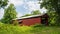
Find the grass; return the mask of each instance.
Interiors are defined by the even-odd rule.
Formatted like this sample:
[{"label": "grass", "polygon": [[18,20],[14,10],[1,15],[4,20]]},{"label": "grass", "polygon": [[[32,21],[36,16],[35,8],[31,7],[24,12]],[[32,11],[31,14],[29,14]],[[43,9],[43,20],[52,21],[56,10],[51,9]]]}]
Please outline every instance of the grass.
[{"label": "grass", "polygon": [[0,34],[60,34],[60,27],[54,26],[41,26],[37,27],[31,26],[27,27],[29,26],[15,26],[8,24],[10,25],[6,24],[0,23]]},{"label": "grass", "polygon": [[[46,27],[42,27],[32,28],[35,30],[32,30],[34,34],[56,34],[60,34],[60,27],[54,27],[50,26],[52,27],[44,26]],[[34,32],[35,32],[36,33],[34,33]]]}]

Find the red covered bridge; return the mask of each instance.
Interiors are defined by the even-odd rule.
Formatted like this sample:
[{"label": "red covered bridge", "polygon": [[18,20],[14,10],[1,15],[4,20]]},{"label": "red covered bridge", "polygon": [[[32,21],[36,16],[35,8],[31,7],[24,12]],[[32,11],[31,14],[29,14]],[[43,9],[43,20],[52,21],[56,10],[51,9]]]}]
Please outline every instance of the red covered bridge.
[{"label": "red covered bridge", "polygon": [[25,17],[19,18],[15,20],[19,20],[18,21],[20,25],[24,25],[28,26],[36,24],[46,24],[47,26],[48,22],[48,15],[47,14],[44,14],[40,15],[36,15]]}]

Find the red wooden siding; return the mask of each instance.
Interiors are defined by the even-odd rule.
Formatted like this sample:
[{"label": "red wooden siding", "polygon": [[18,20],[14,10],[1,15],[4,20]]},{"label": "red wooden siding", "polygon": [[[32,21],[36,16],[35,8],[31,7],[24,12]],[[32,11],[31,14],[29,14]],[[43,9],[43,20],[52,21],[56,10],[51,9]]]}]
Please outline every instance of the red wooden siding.
[{"label": "red wooden siding", "polygon": [[41,17],[34,17],[32,18],[22,19],[22,23],[20,24],[25,25],[29,26],[32,25],[39,23],[38,24],[42,23],[41,22]]}]

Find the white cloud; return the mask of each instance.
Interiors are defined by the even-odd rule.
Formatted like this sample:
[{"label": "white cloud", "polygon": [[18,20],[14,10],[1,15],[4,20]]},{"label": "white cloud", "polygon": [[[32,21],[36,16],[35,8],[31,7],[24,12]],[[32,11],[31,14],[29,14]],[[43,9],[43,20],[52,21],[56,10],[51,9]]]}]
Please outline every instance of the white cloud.
[{"label": "white cloud", "polygon": [[18,12],[17,16],[18,18],[22,16],[23,14]]},{"label": "white cloud", "polygon": [[30,1],[26,3],[26,7],[25,5],[24,8],[30,11],[37,10],[41,9],[40,8],[40,4],[38,4],[38,1],[34,2],[35,1]]},{"label": "white cloud", "polygon": [[2,9],[0,9],[0,20],[2,18],[4,14],[4,10]]},{"label": "white cloud", "polygon": [[[40,10],[40,5],[39,3],[38,5],[39,1],[28,1],[27,3],[27,0],[9,0],[10,2],[8,3],[12,3],[16,6],[19,6],[24,4],[24,6],[23,6],[26,10],[27,11],[39,10],[41,11],[41,13],[45,12],[46,14],[46,9],[45,8],[41,9]],[[18,16],[20,14],[19,12]],[[42,2],[41,0],[40,2]],[[30,13],[30,12],[29,11],[29,13]]]},{"label": "white cloud", "polygon": [[16,6],[22,5],[24,3],[23,0],[9,0],[9,4],[12,3]]},{"label": "white cloud", "polygon": [[[26,9],[30,11],[34,11],[37,10],[41,11],[41,13],[45,12],[46,14],[46,9],[44,8],[40,9],[40,4],[37,3],[40,1],[33,2],[35,1],[29,1],[29,3],[28,1],[24,7]],[[42,1],[41,0],[41,2],[42,2]]]},{"label": "white cloud", "polygon": [[47,9],[45,9],[44,6],[41,10],[40,8],[41,13],[46,13]]}]

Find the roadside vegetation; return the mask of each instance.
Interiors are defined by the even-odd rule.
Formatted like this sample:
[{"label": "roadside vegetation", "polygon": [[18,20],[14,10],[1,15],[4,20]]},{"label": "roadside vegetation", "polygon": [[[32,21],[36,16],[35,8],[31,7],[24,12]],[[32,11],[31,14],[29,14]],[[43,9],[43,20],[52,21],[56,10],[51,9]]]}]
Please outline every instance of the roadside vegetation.
[{"label": "roadside vegetation", "polygon": [[0,22],[0,34],[60,34],[60,27],[54,26],[50,27],[52,26],[43,26],[41,25],[37,26],[39,25],[29,26],[17,26],[19,25],[15,26],[10,24],[4,24]]}]

